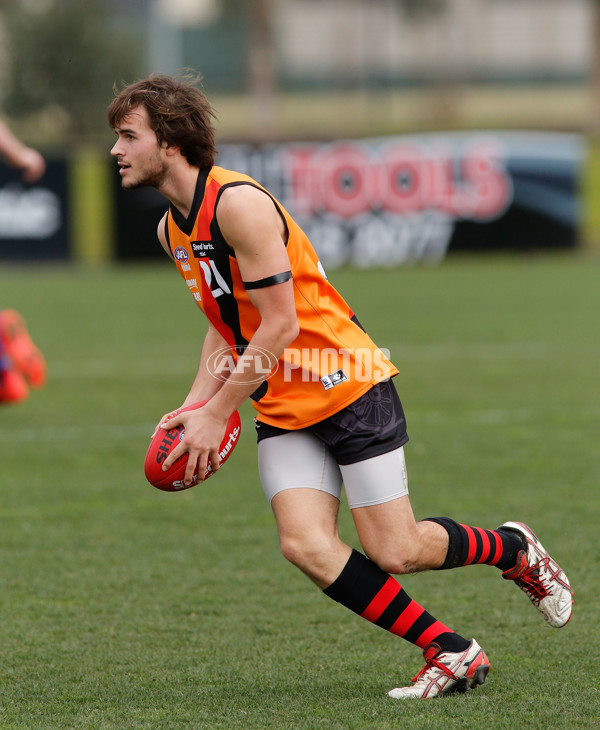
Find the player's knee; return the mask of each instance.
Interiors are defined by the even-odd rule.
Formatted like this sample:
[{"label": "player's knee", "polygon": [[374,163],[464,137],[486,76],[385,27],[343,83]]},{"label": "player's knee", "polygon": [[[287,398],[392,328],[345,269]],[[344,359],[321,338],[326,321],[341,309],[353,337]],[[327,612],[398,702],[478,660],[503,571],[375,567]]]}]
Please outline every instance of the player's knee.
[{"label": "player's knee", "polygon": [[317,536],[311,535],[280,535],[280,541],[281,551],[284,557],[290,562],[305,572],[312,574],[322,561],[324,555],[327,555],[328,547],[323,540]]},{"label": "player's knee", "polygon": [[396,547],[389,547],[379,550],[371,551],[369,558],[379,566],[385,572],[396,575],[403,575],[420,571],[422,568],[419,561],[419,551],[409,548],[400,549]]},{"label": "player's knee", "polygon": [[280,544],[282,555],[290,562],[300,568],[303,569],[311,559],[311,550],[307,541],[300,536],[292,535],[280,535]]}]

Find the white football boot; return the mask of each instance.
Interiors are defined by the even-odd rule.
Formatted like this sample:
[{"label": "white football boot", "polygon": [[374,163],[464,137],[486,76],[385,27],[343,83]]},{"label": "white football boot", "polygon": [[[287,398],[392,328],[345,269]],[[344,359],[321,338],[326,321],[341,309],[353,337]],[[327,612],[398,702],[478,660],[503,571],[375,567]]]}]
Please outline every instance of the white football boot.
[{"label": "white football boot", "polygon": [[526,524],[518,522],[506,522],[497,529],[506,529],[519,533],[524,539],[527,545],[527,549],[519,552],[516,567],[501,573],[504,579],[513,580],[527,595],[549,624],[555,628],[559,628],[567,624],[572,614],[573,595],[569,580],[563,570],[549,555],[532,530]]},{"label": "white football boot", "polygon": [[459,652],[443,652],[438,644],[432,643],[425,649],[424,654],[426,662],[425,666],[413,680],[413,686],[392,689],[387,693],[388,697],[395,699],[427,699],[457,693],[462,693],[483,684],[490,669],[489,661],[485,653],[474,638],[466,650]]}]

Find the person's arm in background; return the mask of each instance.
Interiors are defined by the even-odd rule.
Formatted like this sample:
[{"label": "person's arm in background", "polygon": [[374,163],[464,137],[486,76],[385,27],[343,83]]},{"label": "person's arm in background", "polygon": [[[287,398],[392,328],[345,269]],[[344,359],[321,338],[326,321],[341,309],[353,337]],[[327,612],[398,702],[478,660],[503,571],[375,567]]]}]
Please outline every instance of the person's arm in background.
[{"label": "person's arm in background", "polygon": [[0,121],[0,155],[8,165],[21,171],[23,180],[30,183],[37,181],[44,173],[46,169],[46,164],[42,155],[36,150],[26,145],[20,141],[2,121]]}]

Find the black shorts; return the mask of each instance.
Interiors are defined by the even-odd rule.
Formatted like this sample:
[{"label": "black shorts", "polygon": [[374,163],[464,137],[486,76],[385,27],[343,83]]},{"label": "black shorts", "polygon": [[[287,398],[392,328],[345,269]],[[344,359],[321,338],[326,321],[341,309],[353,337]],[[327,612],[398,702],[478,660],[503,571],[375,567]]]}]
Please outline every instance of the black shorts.
[{"label": "black shorts", "polygon": [[[394,450],[404,445],[408,440],[404,411],[394,384],[389,380],[375,385],[358,399],[337,413],[303,430],[309,431],[326,445],[338,463],[343,465],[356,463]],[[256,420],[257,441],[283,434],[288,431]]]}]

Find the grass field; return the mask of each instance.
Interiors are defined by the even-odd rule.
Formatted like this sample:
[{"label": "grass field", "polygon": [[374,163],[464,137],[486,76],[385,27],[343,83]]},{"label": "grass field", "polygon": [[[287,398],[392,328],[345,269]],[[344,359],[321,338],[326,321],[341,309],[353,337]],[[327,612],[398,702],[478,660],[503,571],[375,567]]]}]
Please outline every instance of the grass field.
[{"label": "grass field", "polygon": [[[244,407],[242,442],[222,472],[204,485],[174,496],[154,490],[143,478],[143,459],[156,419],[181,402],[194,374],[205,325],[180,279],[169,266],[133,266],[103,270],[2,268],[2,305],[21,309],[49,362],[49,384],[22,405],[0,409],[0,728],[156,728],[585,728],[600,727],[599,631],[600,561],[598,548],[600,403],[598,397],[600,261],[592,257],[538,256],[523,258],[452,258],[438,267],[367,272],[341,271],[331,275],[380,346],[389,348],[402,373],[396,380],[407,414],[411,440],[406,449],[413,506],[418,517],[442,514],[491,529],[509,518],[528,521],[568,572],[577,596],[572,622],[559,632],[548,627],[519,590],[500,579],[498,570],[483,566],[407,577],[403,582],[411,596],[466,637],[475,636],[488,652],[493,668],[483,689],[431,702],[400,703],[385,699],[385,690],[409,681],[422,666],[420,651],[330,602],[279,554],[273,519],[258,482],[251,407]],[[348,510],[341,509],[341,534],[357,548]]]}]

